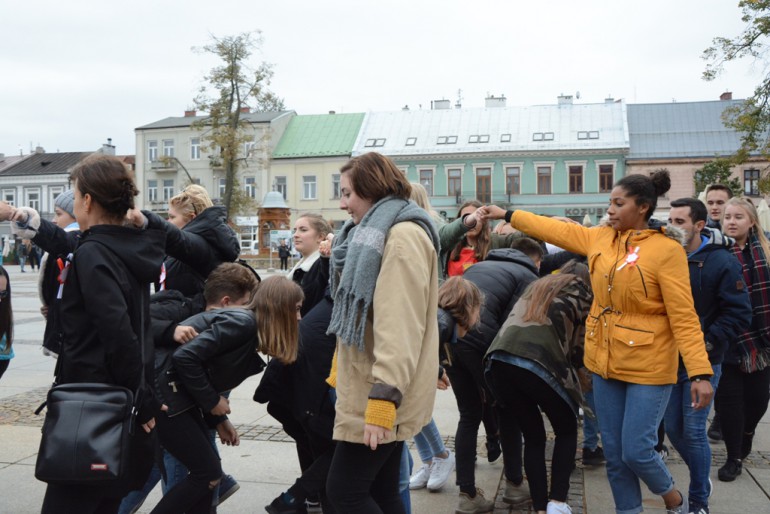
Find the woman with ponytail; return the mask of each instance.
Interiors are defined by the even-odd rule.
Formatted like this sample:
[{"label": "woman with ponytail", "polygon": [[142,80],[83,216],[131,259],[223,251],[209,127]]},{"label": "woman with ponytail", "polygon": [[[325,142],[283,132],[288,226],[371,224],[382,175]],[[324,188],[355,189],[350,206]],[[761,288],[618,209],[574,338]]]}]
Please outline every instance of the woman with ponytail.
[{"label": "woman with ponytail", "polygon": [[594,299],[586,322],[585,365],[592,373],[596,407],[607,460],[607,472],[617,511],[630,514],[642,512],[641,479],[654,494],[661,495],[669,513],[687,513],[687,507],[661,457],[654,450],[658,427],[665,411],[673,384],[677,382],[677,369],[680,355],[689,374],[694,409],[709,407],[714,392],[708,379],[713,374],[692,297],[687,259],[683,246],[665,227],[650,229],[648,223],[657,205],[657,198],[671,189],[668,171],[659,171],[651,175],[629,175],[618,181],[610,194],[607,224],[592,229],[519,210],[507,211],[495,206],[483,207],[483,215],[492,219],[505,219],[513,228],[572,252],[587,256]]}]

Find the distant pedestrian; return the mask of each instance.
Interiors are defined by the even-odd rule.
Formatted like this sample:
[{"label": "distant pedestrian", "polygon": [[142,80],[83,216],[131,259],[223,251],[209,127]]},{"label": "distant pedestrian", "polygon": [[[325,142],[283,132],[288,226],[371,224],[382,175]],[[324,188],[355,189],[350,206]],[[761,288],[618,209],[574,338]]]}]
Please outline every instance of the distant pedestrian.
[{"label": "distant pedestrian", "polygon": [[8,367],[10,361],[14,356],[14,352],[12,347],[13,333],[13,319],[11,299],[11,287],[8,273],[4,267],[0,266],[0,370],[0,379]]},{"label": "distant pedestrian", "polygon": [[20,266],[20,272],[25,273],[25,267],[27,259],[28,259],[31,246],[29,243],[29,240],[17,240],[16,246],[16,250],[17,256]]},{"label": "distant pedestrian", "polygon": [[288,271],[288,260],[290,256],[290,248],[286,245],[286,240],[282,240],[280,245],[278,249],[278,252],[280,260],[281,271]]}]

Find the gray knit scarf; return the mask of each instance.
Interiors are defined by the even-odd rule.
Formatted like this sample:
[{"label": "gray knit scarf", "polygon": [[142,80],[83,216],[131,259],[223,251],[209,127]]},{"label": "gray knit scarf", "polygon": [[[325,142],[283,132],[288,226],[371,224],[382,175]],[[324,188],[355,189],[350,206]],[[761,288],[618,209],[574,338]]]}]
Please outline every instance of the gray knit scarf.
[{"label": "gray knit scarf", "polygon": [[349,219],[334,239],[330,262],[330,286],[334,304],[331,320],[327,333],[337,335],[346,345],[355,345],[360,352],[364,350],[366,320],[373,301],[374,292],[381,265],[382,256],[388,232],[396,223],[407,222],[414,222],[421,226],[431,239],[438,255],[440,250],[438,233],[428,213],[413,202],[389,196],[382,199],[372,206],[357,226]]}]

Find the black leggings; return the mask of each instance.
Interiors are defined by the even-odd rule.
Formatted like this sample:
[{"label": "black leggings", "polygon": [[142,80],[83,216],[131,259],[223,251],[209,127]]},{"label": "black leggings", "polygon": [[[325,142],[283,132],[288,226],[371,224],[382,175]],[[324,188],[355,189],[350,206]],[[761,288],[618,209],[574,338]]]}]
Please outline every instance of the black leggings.
[{"label": "black leggings", "polygon": [[571,407],[547,384],[535,374],[525,369],[499,361],[493,360],[488,375],[490,386],[498,400],[502,435],[510,424],[518,424],[524,437],[524,466],[528,479],[534,510],[546,510],[549,498],[547,484],[547,473],[545,459],[546,433],[540,409],[547,415],[555,434],[555,441],[552,459],[552,470],[550,499],[565,502],[568,494],[570,476],[573,468],[577,444],[577,418]]},{"label": "black leggings", "polygon": [[338,512],[348,514],[404,514],[404,509],[399,490],[399,475],[403,441],[380,445],[374,451],[363,444],[337,441],[327,480],[327,498]]},{"label": "black leggings", "polygon": [[222,475],[220,459],[211,443],[207,427],[200,412],[196,407],[172,417],[161,412],[156,418],[156,428],[162,446],[185,466],[189,471],[187,477],[167,492],[153,510],[151,514],[175,514],[183,512],[190,514],[209,514],[215,488]]},{"label": "black leggings", "polygon": [[[455,441],[456,463],[456,482],[463,492],[475,491],[475,465],[478,430],[484,416],[484,402],[490,410],[488,418],[495,419],[497,407],[493,402],[494,398],[489,391],[484,379],[483,358],[485,352],[463,342],[457,342],[451,346],[452,365],[446,369],[457,402],[459,417]],[[508,479],[518,483],[522,481],[521,446],[521,435],[515,423],[506,429],[494,428],[495,432],[499,431],[501,439],[509,439],[514,445],[502,445],[505,473]],[[518,450],[515,449],[515,440],[518,440]],[[498,435],[487,432],[488,437]]]},{"label": "black leggings", "polygon": [[727,451],[727,458],[731,460],[740,459],[742,451],[742,438],[744,433],[753,433],[761,419],[767,410],[770,397],[770,368],[750,373],[745,373],[740,370],[738,365],[723,363],[722,368],[722,373],[715,396],[716,410],[721,413],[720,421],[723,437]]}]

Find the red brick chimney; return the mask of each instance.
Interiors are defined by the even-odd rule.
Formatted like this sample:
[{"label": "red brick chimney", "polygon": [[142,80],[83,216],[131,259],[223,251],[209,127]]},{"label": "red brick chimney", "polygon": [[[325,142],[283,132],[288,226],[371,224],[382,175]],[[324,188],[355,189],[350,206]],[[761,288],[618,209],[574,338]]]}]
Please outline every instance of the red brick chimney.
[{"label": "red brick chimney", "polygon": [[243,113],[247,114],[250,113],[250,108],[247,106],[245,106],[240,108],[240,112]]},{"label": "red brick chimney", "polygon": [[726,91],[720,95],[720,100],[724,101],[728,100],[732,100],[732,92]]},{"label": "red brick chimney", "polygon": [[184,113],[184,117],[195,117],[197,114],[198,113],[194,110],[185,110]]}]

